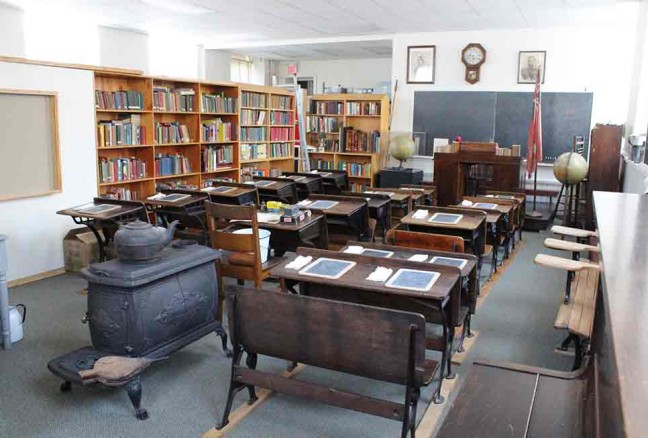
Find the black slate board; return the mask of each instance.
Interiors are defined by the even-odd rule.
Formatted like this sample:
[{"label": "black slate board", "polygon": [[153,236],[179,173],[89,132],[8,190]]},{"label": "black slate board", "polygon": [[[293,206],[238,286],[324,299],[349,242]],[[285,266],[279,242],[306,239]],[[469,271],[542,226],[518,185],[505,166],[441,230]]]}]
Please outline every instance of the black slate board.
[{"label": "black slate board", "polygon": [[[522,148],[522,156],[526,156],[526,145],[528,138],[528,129],[532,113],[532,92],[457,92],[415,91],[413,132],[427,132],[427,145],[426,154],[431,155],[434,138],[447,138],[451,140],[459,134],[466,140],[477,141],[495,141],[504,147],[509,147],[513,144],[520,144]],[[583,135],[588,145],[594,93],[542,92],[543,153],[545,162],[552,162],[559,154],[571,150],[574,135]]]}]

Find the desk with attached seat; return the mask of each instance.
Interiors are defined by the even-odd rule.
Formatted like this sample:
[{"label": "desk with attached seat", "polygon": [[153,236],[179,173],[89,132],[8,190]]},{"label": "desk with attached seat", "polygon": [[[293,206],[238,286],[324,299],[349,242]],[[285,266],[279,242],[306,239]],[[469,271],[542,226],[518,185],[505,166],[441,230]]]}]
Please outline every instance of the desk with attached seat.
[{"label": "desk with attached seat", "polygon": [[215,182],[212,187],[218,190],[219,187],[227,187],[234,188],[234,190],[221,192],[209,190],[209,187],[201,189],[201,192],[206,193],[209,197],[211,202],[230,205],[259,205],[259,194],[256,188],[252,185],[224,182]]},{"label": "desk with attached seat", "polygon": [[[166,228],[171,221],[178,220],[182,229],[178,231],[178,234],[186,234],[183,237],[191,238],[204,245],[208,244],[208,234],[207,225],[205,221],[205,210],[204,203],[209,197],[206,193],[197,191],[177,189],[164,189],[159,192],[165,194],[183,194],[189,197],[171,202],[153,197],[147,198],[144,202],[150,212],[155,213]],[[196,236],[192,229],[200,230],[200,236]]]}]

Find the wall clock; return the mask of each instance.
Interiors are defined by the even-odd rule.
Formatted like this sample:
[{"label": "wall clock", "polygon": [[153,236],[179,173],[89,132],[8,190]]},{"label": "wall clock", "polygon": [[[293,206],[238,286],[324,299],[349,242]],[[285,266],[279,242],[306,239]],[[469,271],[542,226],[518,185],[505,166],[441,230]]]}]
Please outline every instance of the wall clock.
[{"label": "wall clock", "polygon": [[486,61],[486,51],[482,45],[477,43],[470,43],[462,51],[461,59],[465,66],[465,81],[472,84],[478,83],[480,76],[480,71],[481,65]]}]

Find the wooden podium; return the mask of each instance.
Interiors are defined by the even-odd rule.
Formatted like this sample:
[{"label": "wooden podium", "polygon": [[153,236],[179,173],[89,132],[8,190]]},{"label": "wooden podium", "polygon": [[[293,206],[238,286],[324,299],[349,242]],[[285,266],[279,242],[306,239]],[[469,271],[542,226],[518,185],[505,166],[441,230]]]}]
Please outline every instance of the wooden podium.
[{"label": "wooden podium", "polygon": [[472,196],[483,193],[487,190],[495,190],[504,191],[519,190],[521,186],[520,169],[521,157],[497,155],[497,143],[462,142],[457,151],[448,153],[440,152],[435,153],[434,162],[434,181],[437,186],[438,206],[454,205],[460,203],[463,196]]}]

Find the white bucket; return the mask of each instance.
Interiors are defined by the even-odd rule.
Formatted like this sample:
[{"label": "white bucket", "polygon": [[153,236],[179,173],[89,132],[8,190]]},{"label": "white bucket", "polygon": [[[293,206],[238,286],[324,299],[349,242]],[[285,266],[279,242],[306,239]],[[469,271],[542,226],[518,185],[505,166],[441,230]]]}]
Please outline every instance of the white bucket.
[{"label": "white bucket", "polygon": [[[270,241],[271,231],[264,229],[260,229],[258,230],[260,245],[261,259],[261,263],[267,262],[269,251],[270,245]],[[232,232],[235,234],[252,234],[252,228],[244,228]]]}]

